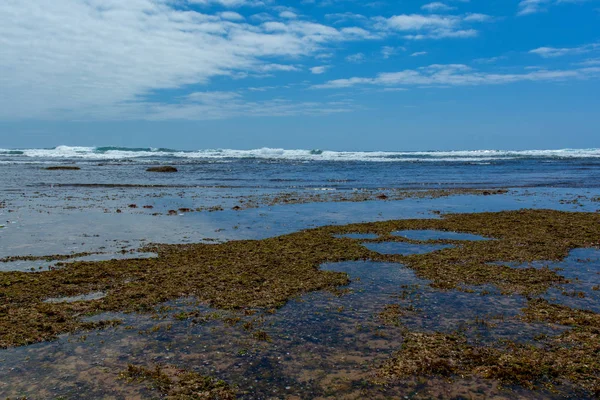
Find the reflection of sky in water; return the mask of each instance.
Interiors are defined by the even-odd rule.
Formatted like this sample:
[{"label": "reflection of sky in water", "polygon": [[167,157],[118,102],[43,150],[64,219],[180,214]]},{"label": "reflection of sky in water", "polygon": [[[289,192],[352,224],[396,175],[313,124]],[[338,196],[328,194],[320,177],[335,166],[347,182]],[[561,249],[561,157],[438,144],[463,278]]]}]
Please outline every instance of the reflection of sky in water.
[{"label": "reflection of sky in water", "polygon": [[25,260],[21,260],[6,262],[0,262],[0,272],[14,271],[31,272],[53,268],[58,268],[65,264],[81,261],[102,261],[118,259],[129,259],[152,258],[158,257],[156,253],[130,252],[124,253],[94,254],[82,257],[76,257],[65,260],[57,261],[51,259],[30,261]]},{"label": "reflection of sky in water", "polygon": [[594,248],[581,248],[572,250],[564,260],[559,262],[549,261],[539,261],[521,264],[504,262],[494,262],[493,265],[506,265],[512,268],[542,268],[546,267],[552,270],[556,270],[558,274],[568,279],[570,283],[550,288],[543,297],[552,303],[562,304],[570,307],[600,312],[600,249]]},{"label": "reflection of sky in water", "polygon": [[452,232],[433,230],[405,230],[403,231],[392,232],[393,235],[400,236],[413,240],[425,241],[432,240],[442,240],[444,239],[451,240],[482,241],[491,240],[482,236],[473,234],[457,232]]},{"label": "reflection of sky in water", "polygon": [[[530,207],[563,209],[570,210],[573,206],[558,203],[562,192],[558,189],[533,196],[527,194],[490,196],[456,196],[433,199],[408,199],[400,201],[375,201],[352,203],[321,203],[284,205],[237,211],[229,210],[230,196],[240,194],[233,190],[222,190],[188,189],[178,194],[173,188],[158,197],[145,197],[152,192],[146,189],[102,189],[88,190],[77,200],[72,200],[71,209],[62,208],[43,210],[37,209],[48,203],[65,204],[64,196],[78,193],[79,188],[71,188],[67,192],[63,187],[61,197],[29,196],[20,196],[13,198],[10,208],[17,211],[10,213],[4,208],[2,217],[10,221],[0,232],[0,256],[64,254],[75,252],[117,252],[123,248],[137,248],[148,242],[173,243],[188,243],[199,242],[205,239],[229,240],[236,239],[259,239],[293,232],[311,227],[393,219],[438,217],[430,212],[436,210],[445,213],[476,212],[510,210]],[[225,211],[213,212],[196,212],[173,216],[151,214],[181,207],[194,208],[203,205],[206,201],[210,204],[224,204]],[[86,208],[89,202],[95,202],[100,195],[108,198],[99,201],[99,208]],[[598,203],[591,203],[580,209],[596,210]],[[128,209],[128,203],[137,203],[138,209]],[[150,210],[141,209],[148,204],[156,207]],[[124,210],[121,214],[114,213],[117,208]],[[111,212],[104,213],[103,207]]]},{"label": "reflection of sky in water", "polygon": [[52,298],[45,299],[44,302],[51,303],[72,303],[80,301],[89,301],[98,300],[106,297],[106,293],[102,292],[94,292],[75,296],[66,297]]},{"label": "reflection of sky in water", "polygon": [[[167,303],[174,308],[159,314],[166,318],[154,319],[148,314],[105,314],[103,318],[120,318],[125,321],[120,327],[63,337],[54,342],[0,351],[0,373],[4,378],[0,384],[0,393],[10,396],[28,394],[41,398],[87,394],[88,398],[104,398],[110,395],[134,395],[145,392],[144,385],[130,385],[116,379],[117,374],[129,363],[149,365],[160,363],[176,365],[221,378],[250,392],[252,398],[283,397],[292,394],[304,399],[329,394],[370,396],[383,393],[391,398],[412,393],[411,386],[370,387],[365,381],[373,377],[373,370],[400,348],[402,337],[399,327],[384,324],[379,317],[386,305],[395,304],[407,312],[397,321],[414,330],[423,331],[462,332],[473,341],[491,343],[498,339],[531,340],[536,333],[557,334],[564,328],[524,323],[512,318],[527,301],[521,296],[483,295],[453,291],[439,291],[428,286],[428,281],[416,277],[414,272],[399,264],[367,262],[344,262],[323,265],[323,269],[349,273],[352,280],[349,293],[339,296],[324,292],[309,293],[289,302],[274,314],[263,314],[264,322],[256,327],[267,332],[273,342],[257,342],[242,327],[242,321],[233,327],[218,321],[197,324],[172,318],[178,312],[196,310],[211,312],[208,308],[184,299]],[[525,397],[537,397],[523,390],[517,393]],[[246,321],[261,319],[256,315],[242,318]],[[490,383],[481,382],[480,388],[491,388]],[[466,385],[458,378],[452,385]],[[485,320],[488,324],[477,323],[474,319]]]}]

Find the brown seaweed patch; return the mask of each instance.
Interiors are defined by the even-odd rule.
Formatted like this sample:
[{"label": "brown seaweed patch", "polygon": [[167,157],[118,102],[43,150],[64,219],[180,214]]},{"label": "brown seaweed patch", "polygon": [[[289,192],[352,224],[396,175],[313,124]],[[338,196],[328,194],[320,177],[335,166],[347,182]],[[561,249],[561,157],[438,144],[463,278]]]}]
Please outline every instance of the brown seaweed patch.
[{"label": "brown seaweed patch", "polygon": [[555,337],[540,336],[536,345],[519,344],[508,341],[502,341],[490,346],[471,344],[464,335],[456,334],[404,332],[404,342],[400,351],[384,364],[379,371],[379,376],[385,378],[396,378],[410,376],[476,377],[497,380],[505,384],[517,384],[534,390],[538,384],[551,388],[566,383],[595,396],[600,395],[600,314],[589,311],[572,309],[565,306],[551,304],[542,299],[531,299],[523,312],[522,319],[528,322],[538,322],[555,323],[573,328]]},{"label": "brown seaweed patch", "polygon": [[141,366],[137,366],[129,364],[126,370],[120,373],[119,377],[129,382],[150,382],[153,389],[160,393],[161,397],[173,400],[193,399],[204,400],[231,400],[236,398],[236,392],[225,382],[214,378],[201,375],[197,373],[176,368],[171,366],[161,367],[157,365],[152,369]]},{"label": "brown seaweed patch", "polygon": [[[234,310],[279,307],[300,294],[318,290],[333,290],[350,282],[345,273],[320,270],[320,265],[330,262],[365,260],[400,263],[414,270],[418,277],[429,279],[436,288],[453,289],[470,285],[493,284],[506,293],[534,294],[543,292],[553,285],[565,283],[566,279],[550,268],[516,268],[488,264],[500,260],[519,263],[543,260],[561,260],[572,248],[597,246],[600,235],[600,215],[593,213],[572,213],[547,210],[524,210],[511,212],[447,215],[438,220],[402,220],[317,228],[268,239],[234,241],[216,244],[154,245],[142,250],[159,254],[153,259],[114,260],[98,262],[75,262],[57,270],[30,273],[14,272],[0,272],[0,347],[17,346],[55,338],[59,334],[86,327],[80,320],[81,315],[111,311],[136,312],[151,312],[155,306],[166,301],[189,296],[216,308]],[[458,246],[433,253],[407,256],[378,254],[363,247],[360,240],[333,237],[345,233],[377,233],[384,241],[393,238],[391,232],[406,229],[436,229],[479,234],[496,240],[462,243]],[[76,296],[92,292],[105,292],[107,297],[91,302],[45,304],[43,299]]]}]

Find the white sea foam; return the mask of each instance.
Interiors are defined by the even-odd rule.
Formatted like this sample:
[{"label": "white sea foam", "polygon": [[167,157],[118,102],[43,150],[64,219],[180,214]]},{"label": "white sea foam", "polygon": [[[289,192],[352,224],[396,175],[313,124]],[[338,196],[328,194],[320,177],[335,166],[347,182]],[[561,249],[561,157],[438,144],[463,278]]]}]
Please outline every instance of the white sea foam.
[{"label": "white sea foam", "polygon": [[491,150],[392,152],[383,151],[363,152],[307,150],[300,149],[292,150],[273,148],[264,148],[249,150],[217,149],[211,149],[192,151],[183,151],[167,149],[143,148],[97,147],[85,147],[60,146],[50,149],[20,149],[14,150],[0,149],[0,157],[4,160],[32,160],[49,159],[53,160],[70,159],[93,160],[154,159],[163,158],[220,160],[227,159],[249,159],[308,161],[347,161],[370,162],[487,162],[497,160],[522,159],[533,159],[590,158],[600,158],[600,149],[527,150],[519,151]]}]

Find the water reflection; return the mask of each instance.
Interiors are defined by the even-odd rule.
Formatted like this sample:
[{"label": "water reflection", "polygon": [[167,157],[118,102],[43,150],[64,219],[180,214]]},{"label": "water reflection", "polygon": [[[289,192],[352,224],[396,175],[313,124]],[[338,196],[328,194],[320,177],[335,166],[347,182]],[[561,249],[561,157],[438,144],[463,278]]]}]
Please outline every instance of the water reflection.
[{"label": "water reflection", "polygon": [[413,240],[425,241],[432,240],[455,240],[478,241],[485,241],[491,239],[478,235],[466,233],[445,231],[433,230],[404,230],[400,231],[392,232],[393,235],[400,236]]}]

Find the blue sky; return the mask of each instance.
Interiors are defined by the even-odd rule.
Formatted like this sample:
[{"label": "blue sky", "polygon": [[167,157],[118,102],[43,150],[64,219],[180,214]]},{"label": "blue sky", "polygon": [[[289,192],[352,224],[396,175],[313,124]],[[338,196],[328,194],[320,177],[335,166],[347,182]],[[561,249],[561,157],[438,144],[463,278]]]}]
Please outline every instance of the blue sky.
[{"label": "blue sky", "polygon": [[44,147],[60,145],[85,145],[154,146],[186,149],[283,147],[343,150],[412,150],[572,148],[600,147],[600,0],[498,0],[392,1],[314,0],[287,1],[263,0],[5,0],[0,3],[0,147]]}]

